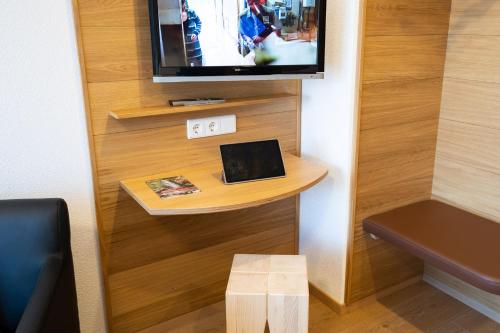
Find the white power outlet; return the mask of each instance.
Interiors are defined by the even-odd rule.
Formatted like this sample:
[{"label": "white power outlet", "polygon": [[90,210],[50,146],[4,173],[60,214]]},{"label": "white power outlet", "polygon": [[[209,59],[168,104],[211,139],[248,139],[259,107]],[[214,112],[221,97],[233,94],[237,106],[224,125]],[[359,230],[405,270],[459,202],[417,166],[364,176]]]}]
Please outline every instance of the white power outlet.
[{"label": "white power outlet", "polygon": [[199,120],[197,121],[188,121],[187,127],[188,137],[189,139],[200,138],[205,136],[205,129],[204,122],[203,122]]},{"label": "white power outlet", "polygon": [[228,116],[223,116],[207,118],[188,120],[187,123],[187,135],[188,139],[194,139],[213,136],[228,134],[236,132],[236,115],[226,115]]}]

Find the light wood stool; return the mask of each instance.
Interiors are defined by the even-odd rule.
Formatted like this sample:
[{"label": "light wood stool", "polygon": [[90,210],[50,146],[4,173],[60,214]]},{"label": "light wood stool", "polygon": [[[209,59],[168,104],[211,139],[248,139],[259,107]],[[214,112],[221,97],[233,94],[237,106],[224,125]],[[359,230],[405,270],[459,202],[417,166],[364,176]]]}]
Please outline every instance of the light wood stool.
[{"label": "light wood stool", "polygon": [[306,260],[305,256],[251,255],[235,255],[226,292],[226,320],[228,333],[264,333],[266,320],[271,333],[306,333],[308,329],[308,312],[309,298]]}]

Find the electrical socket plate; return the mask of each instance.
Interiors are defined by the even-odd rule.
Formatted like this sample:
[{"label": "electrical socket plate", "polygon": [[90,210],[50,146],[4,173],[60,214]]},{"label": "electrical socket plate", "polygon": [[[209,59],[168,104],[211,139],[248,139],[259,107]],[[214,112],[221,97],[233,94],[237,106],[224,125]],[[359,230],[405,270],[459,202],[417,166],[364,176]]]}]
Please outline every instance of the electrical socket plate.
[{"label": "electrical socket plate", "polygon": [[227,115],[223,116],[206,118],[199,119],[187,120],[187,139],[195,139],[220,135],[230,134],[236,132],[236,115]]}]

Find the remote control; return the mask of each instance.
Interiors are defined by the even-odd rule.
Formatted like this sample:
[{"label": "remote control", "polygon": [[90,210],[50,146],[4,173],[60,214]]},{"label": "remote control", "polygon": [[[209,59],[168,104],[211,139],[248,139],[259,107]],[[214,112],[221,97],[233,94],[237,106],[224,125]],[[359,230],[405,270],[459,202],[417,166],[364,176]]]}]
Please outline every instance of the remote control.
[{"label": "remote control", "polygon": [[169,102],[171,106],[186,106],[201,105],[214,104],[218,104],[225,103],[226,100],[222,98],[203,98],[201,99],[191,99],[173,100],[169,101]]}]

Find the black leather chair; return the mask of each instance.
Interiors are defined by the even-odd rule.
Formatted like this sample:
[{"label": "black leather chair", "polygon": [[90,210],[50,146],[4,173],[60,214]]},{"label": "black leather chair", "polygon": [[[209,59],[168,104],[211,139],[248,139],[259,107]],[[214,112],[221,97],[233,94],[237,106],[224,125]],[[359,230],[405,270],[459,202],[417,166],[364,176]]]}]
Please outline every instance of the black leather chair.
[{"label": "black leather chair", "polygon": [[67,333],[80,332],[75,284],[70,239],[69,219],[67,206],[63,199],[38,199],[34,200],[0,200],[0,333],[53,333],[62,332]]}]

